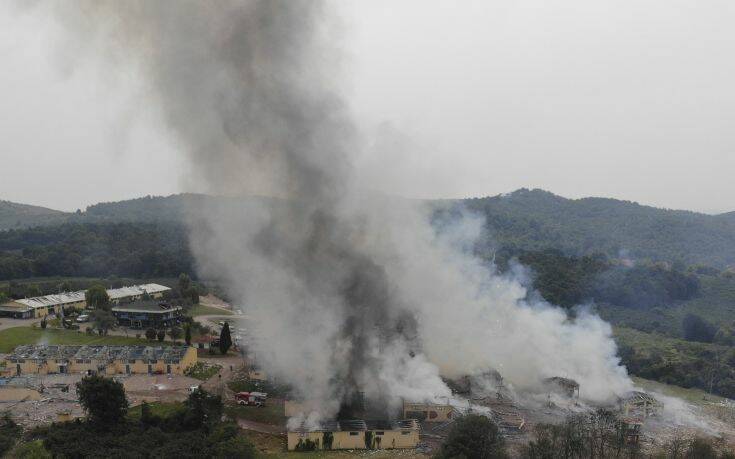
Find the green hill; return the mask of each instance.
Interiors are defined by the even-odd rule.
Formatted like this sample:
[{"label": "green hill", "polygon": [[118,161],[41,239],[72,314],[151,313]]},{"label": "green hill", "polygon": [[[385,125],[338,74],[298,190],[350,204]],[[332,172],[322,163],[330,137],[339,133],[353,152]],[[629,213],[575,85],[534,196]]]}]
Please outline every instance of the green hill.
[{"label": "green hill", "polygon": [[62,223],[68,219],[71,214],[42,207],[16,203],[0,200],[0,230],[14,229],[57,224]]},{"label": "green hill", "polygon": [[[542,190],[521,189],[505,195],[459,200],[428,201],[443,210],[437,211],[437,218],[452,218],[462,206],[483,216],[487,222],[487,237],[484,254],[491,258],[498,252],[512,254],[521,252],[554,249],[573,256],[601,253],[613,258],[647,259],[655,261],[682,262],[686,264],[704,264],[721,268],[735,264],[735,212],[716,216],[687,211],[662,209],[642,205],[632,202],[601,198],[567,199]],[[199,213],[204,205],[231,206],[236,212],[244,198],[230,198],[193,194],[178,194],[164,197],[146,197],[116,202],[99,203],[88,207],[84,212],[72,214],[31,206],[0,202],[0,230],[55,224],[67,221],[77,223],[136,222],[183,222],[187,215]],[[265,198],[248,198],[248,200],[260,200]]]},{"label": "green hill", "polygon": [[556,249],[570,255],[602,253],[612,257],[627,257],[660,261],[680,261],[690,264],[698,263],[721,267],[735,264],[735,217],[715,216],[687,211],[654,208],[627,201],[599,198],[567,199],[545,191],[522,189],[509,194],[492,197],[469,199],[461,201],[467,208],[486,216],[489,232],[489,240],[498,248],[514,251]]}]

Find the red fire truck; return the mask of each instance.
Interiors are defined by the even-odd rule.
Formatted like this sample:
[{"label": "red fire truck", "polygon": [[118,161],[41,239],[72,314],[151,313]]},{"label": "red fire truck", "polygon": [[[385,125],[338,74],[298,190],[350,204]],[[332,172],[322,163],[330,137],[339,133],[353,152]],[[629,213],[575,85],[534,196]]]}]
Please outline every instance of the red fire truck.
[{"label": "red fire truck", "polygon": [[240,405],[247,406],[256,406],[260,407],[265,406],[267,395],[266,393],[258,392],[240,392],[235,395],[236,402]]}]

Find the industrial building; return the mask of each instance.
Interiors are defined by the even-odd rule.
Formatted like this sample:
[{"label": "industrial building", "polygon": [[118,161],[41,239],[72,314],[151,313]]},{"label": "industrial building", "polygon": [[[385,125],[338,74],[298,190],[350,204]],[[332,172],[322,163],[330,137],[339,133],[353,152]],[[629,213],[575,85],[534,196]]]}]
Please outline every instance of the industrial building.
[{"label": "industrial building", "polygon": [[433,422],[446,422],[451,420],[454,413],[454,409],[451,405],[443,404],[421,403],[410,403],[404,401],[403,408],[403,417],[407,419],[416,419],[420,421]]},{"label": "industrial building", "polygon": [[96,373],[108,375],[119,374],[183,374],[186,369],[197,362],[196,348],[185,346],[121,346],[55,345],[24,345],[18,347],[10,354],[5,357],[4,376],[14,376],[28,374],[79,373]]},{"label": "industrial building", "polygon": [[166,303],[151,301],[140,301],[132,303],[127,303],[119,304],[111,308],[112,314],[116,317],[118,324],[134,328],[156,328],[154,329],[168,328],[179,323],[182,316],[182,308],[179,306],[170,305]]},{"label": "industrial building", "polygon": [[13,300],[0,305],[0,317],[8,317],[21,319],[36,318],[40,318],[52,313],[57,313],[61,312],[61,308],[74,308],[81,309],[86,308],[85,291],[80,291],[76,292],[63,293],[30,298]]},{"label": "industrial building", "polygon": [[140,300],[147,296],[153,299],[158,299],[162,298],[164,293],[171,290],[169,287],[153,283],[146,284],[136,285],[112,289],[108,289],[107,292],[111,303],[116,304],[124,302],[130,302]]},{"label": "industrial building", "polygon": [[[60,313],[63,308],[83,309],[87,307],[85,296],[86,290],[72,292],[68,292],[37,297],[13,300],[0,305],[0,317],[8,317],[20,319],[41,318],[52,313]],[[150,283],[106,290],[113,304],[136,301],[148,296],[153,299],[160,299],[166,291],[172,290],[170,288],[159,284]]]},{"label": "industrial building", "polygon": [[397,449],[414,448],[419,444],[420,426],[416,420],[410,419],[408,420],[386,421],[372,421],[356,420],[323,422],[317,426],[309,428],[303,423],[296,428],[288,430],[288,451],[324,450],[367,449]]}]

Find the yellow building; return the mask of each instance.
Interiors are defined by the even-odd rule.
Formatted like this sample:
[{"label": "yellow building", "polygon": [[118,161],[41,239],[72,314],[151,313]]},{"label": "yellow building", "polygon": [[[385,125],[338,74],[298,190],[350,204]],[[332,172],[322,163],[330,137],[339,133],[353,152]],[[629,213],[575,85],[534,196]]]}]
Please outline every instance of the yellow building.
[{"label": "yellow building", "polygon": [[24,319],[33,318],[41,318],[51,313],[60,313],[62,308],[71,308],[84,309],[86,306],[85,291],[79,291],[22,299],[18,299],[5,303],[0,306],[0,316]]},{"label": "yellow building", "polygon": [[120,374],[183,374],[186,369],[197,362],[196,348],[186,346],[117,346],[25,345],[18,347],[10,354],[5,357],[5,375],[69,373],[79,373],[92,372],[109,375]]},{"label": "yellow building", "polygon": [[424,403],[410,403],[404,401],[403,410],[403,417],[407,419],[416,419],[420,421],[433,422],[446,422],[452,419],[454,413],[454,409],[451,405]]},{"label": "yellow building", "polygon": [[326,450],[366,449],[399,449],[414,448],[419,444],[420,429],[419,425],[415,420],[381,421],[350,420],[325,422],[314,428],[308,428],[303,424],[295,429],[289,430],[287,446],[289,451]]}]

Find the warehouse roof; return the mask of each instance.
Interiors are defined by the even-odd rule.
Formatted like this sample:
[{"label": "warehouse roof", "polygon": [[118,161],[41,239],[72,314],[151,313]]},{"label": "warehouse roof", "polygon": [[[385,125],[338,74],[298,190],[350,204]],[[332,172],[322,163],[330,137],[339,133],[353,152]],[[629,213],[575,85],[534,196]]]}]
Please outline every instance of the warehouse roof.
[{"label": "warehouse roof", "polygon": [[[0,310],[5,311],[17,311],[34,309],[44,307],[74,303],[85,301],[85,290],[61,293],[30,298],[14,300],[3,305]],[[169,287],[153,283],[136,285],[113,289],[108,289],[107,292],[111,300],[117,300],[125,298],[141,296],[145,293],[152,294],[160,293],[171,290]],[[23,306],[13,306],[18,304]]]},{"label": "warehouse roof", "polygon": [[143,295],[144,293],[153,294],[160,293],[171,290],[169,287],[153,283],[145,284],[122,287],[120,288],[106,290],[111,300]]},{"label": "warehouse roof", "polygon": [[14,300],[17,303],[23,304],[31,308],[35,308],[81,302],[85,300],[85,291],[78,291],[76,292],[70,292],[23,299]]},{"label": "warehouse roof", "polygon": [[147,313],[163,313],[182,310],[181,306],[176,306],[161,302],[149,301],[140,301],[132,303],[121,304],[112,308],[112,312],[124,312]]}]

